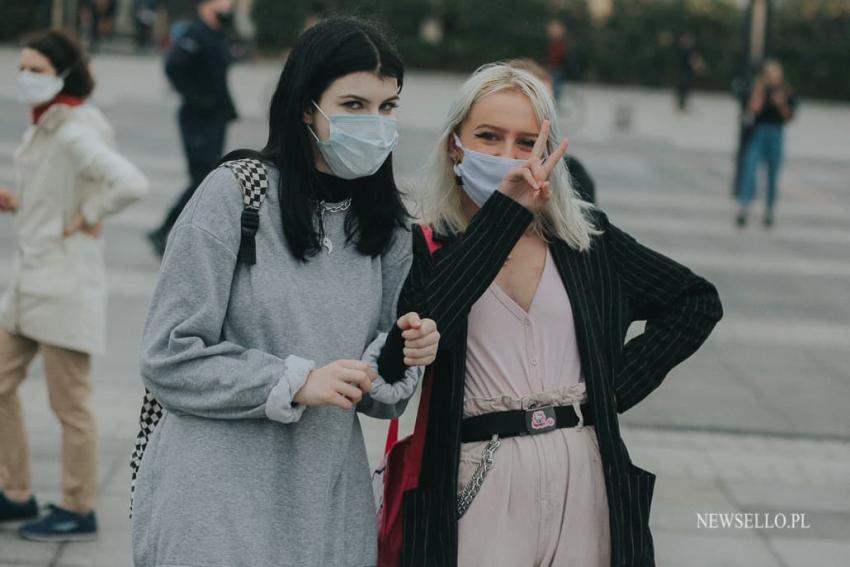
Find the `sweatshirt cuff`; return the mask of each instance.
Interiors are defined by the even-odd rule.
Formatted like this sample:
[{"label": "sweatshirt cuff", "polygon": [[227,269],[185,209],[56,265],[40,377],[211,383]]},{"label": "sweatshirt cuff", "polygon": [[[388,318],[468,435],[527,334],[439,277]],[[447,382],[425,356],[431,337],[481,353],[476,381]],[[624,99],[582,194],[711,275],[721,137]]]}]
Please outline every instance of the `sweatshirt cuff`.
[{"label": "sweatshirt cuff", "polygon": [[299,421],[304,411],[305,407],[292,401],[297,392],[303,387],[308,375],[316,367],[314,362],[291,354],[284,361],[285,370],[282,376],[269,394],[265,408],[266,416],[271,420],[286,424],[293,423]]},{"label": "sweatshirt cuff", "polygon": [[[396,376],[389,382],[382,376],[373,381],[369,396],[375,401],[389,405],[394,405],[411,397],[415,391],[424,372],[424,366],[405,367],[402,375]],[[387,333],[380,333],[376,339],[369,345],[363,355],[362,360],[368,362],[374,371],[378,373],[378,359],[387,339]]]}]

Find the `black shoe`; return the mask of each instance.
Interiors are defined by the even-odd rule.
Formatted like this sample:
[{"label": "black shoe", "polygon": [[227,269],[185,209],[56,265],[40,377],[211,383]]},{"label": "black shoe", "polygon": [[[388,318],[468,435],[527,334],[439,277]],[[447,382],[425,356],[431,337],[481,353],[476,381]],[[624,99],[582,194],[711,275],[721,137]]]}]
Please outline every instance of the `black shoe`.
[{"label": "black shoe", "polygon": [[158,229],[147,233],[147,238],[155,254],[161,258],[164,254],[168,233],[160,229]]},{"label": "black shoe", "polygon": [[1,490],[0,493],[0,523],[7,522],[13,522],[30,520],[38,517],[38,507],[35,497],[31,496],[27,501],[20,503],[9,500]]},{"label": "black shoe", "polygon": [[97,523],[94,511],[84,514],[75,513],[54,505],[48,505],[48,514],[43,518],[25,525],[19,529],[19,534],[22,538],[35,541],[50,542],[84,541],[96,539],[97,535]]},{"label": "black shoe", "polygon": [[772,227],[774,223],[774,218],[772,212],[769,212],[764,215],[763,222],[764,228],[768,229]]},{"label": "black shoe", "polygon": [[746,212],[741,211],[743,212],[739,212],[736,218],[736,225],[738,228],[742,228],[746,226],[747,222],[747,216]]}]

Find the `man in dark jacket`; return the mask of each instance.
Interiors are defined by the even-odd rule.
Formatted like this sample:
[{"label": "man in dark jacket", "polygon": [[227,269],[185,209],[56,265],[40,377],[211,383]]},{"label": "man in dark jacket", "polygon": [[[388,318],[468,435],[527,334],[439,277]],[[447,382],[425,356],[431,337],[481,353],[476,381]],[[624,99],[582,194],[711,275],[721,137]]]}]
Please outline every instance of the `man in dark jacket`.
[{"label": "man in dark jacket", "polygon": [[170,82],[183,99],[178,112],[178,123],[189,169],[190,183],[169,211],[161,226],[147,235],[156,253],[162,256],[168,234],[198,185],[215,166],[223,152],[227,125],[238,116],[228,87],[227,76],[231,60],[230,46],[223,29],[233,20],[232,0],[196,0],[197,17],[176,41],[166,60],[165,71]]}]

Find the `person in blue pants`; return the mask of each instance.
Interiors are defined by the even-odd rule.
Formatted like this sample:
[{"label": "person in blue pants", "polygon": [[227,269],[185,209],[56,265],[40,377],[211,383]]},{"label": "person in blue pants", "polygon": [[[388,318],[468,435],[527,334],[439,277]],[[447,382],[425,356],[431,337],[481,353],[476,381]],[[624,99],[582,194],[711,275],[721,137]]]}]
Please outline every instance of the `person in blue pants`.
[{"label": "person in blue pants", "polygon": [[748,109],[754,128],[744,152],[738,190],[739,210],[736,219],[737,227],[742,228],[747,225],[749,208],[756,195],[756,181],[758,166],[763,161],[766,165],[767,173],[766,206],[763,221],[765,228],[770,228],[774,222],[774,211],[778,195],[778,181],[783,155],[783,137],[784,125],[793,117],[796,105],[794,94],[784,80],[782,66],[776,60],[766,60],[749,96]]}]

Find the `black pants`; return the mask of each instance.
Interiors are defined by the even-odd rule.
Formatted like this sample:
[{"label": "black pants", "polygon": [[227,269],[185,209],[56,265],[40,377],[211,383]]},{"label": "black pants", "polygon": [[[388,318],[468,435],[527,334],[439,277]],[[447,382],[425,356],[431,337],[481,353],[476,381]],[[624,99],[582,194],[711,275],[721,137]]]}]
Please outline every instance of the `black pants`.
[{"label": "black pants", "polygon": [[189,172],[190,182],[169,211],[159,230],[166,235],[177,220],[183,209],[189,201],[197,188],[208,174],[214,169],[223,152],[225,142],[227,122],[223,120],[199,115],[191,110],[181,107],[178,113],[178,122]]}]

